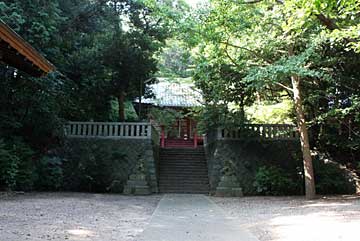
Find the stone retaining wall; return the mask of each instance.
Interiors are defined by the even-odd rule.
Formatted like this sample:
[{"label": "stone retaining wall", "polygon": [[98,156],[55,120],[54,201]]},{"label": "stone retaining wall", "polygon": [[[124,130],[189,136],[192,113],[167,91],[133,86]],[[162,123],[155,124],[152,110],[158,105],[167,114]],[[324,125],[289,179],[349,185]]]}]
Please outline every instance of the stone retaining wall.
[{"label": "stone retaining wall", "polygon": [[[70,174],[65,174],[69,178],[76,179],[76,173],[80,172],[81,167],[93,162],[97,165],[109,167],[103,170],[110,173],[103,173],[109,185],[106,191],[113,192],[122,192],[125,185],[130,175],[133,174],[136,164],[139,159],[143,159],[145,165],[146,177],[153,193],[158,193],[157,168],[159,157],[159,147],[155,145],[152,145],[152,139],[110,139],[88,138],[68,138],[66,141],[64,151],[64,156],[67,161],[66,168],[68,173],[73,170],[73,176]],[[76,190],[76,186],[72,189]]]},{"label": "stone retaining wall", "polygon": [[[244,194],[256,194],[253,185],[256,172],[259,167],[268,164],[274,164],[283,167],[284,169],[295,168],[301,164],[301,152],[300,145],[298,141],[279,140],[279,141],[244,140],[216,140],[216,138],[208,138],[205,148],[208,165],[208,170],[211,194],[214,194],[222,175],[221,171],[226,160],[230,160],[235,164],[236,168],[235,172]],[[215,135],[207,135],[211,137]]]}]

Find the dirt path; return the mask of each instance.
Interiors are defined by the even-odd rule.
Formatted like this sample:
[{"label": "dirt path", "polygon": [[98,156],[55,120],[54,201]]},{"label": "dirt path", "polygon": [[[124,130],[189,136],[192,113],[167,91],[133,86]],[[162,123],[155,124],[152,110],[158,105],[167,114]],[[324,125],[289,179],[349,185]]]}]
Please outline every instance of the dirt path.
[{"label": "dirt path", "polygon": [[301,197],[258,197],[234,198],[213,198],[213,200],[231,216],[236,218],[241,222],[241,226],[250,230],[260,241],[348,241],[359,240],[358,230],[360,226],[360,197],[353,196],[343,197],[339,196],[337,197],[330,197],[309,201]]},{"label": "dirt path", "polygon": [[36,193],[34,194],[17,195],[13,197],[8,197],[0,196],[0,241],[41,240],[75,240],[108,241],[112,240],[127,241],[133,241],[136,235],[142,232],[149,220],[159,201],[162,196],[132,197],[117,195],[89,194],[73,193]]}]

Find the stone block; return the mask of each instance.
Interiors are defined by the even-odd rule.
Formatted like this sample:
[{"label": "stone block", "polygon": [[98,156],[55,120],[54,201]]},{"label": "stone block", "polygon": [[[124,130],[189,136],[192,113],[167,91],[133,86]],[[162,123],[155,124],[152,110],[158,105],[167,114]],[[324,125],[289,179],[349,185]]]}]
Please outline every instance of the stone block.
[{"label": "stone block", "polygon": [[231,188],[223,187],[217,187],[216,189],[215,196],[222,197],[231,197],[232,195],[232,190]]},{"label": "stone block", "polygon": [[243,193],[242,188],[232,188],[232,193],[233,195],[231,196],[236,197],[242,197],[243,195]]},{"label": "stone block", "polygon": [[135,189],[133,194],[136,195],[150,195],[152,193],[150,187],[148,186],[137,186]]},{"label": "stone block", "polygon": [[239,197],[243,196],[242,189],[240,186],[239,182],[237,180],[236,176],[230,175],[223,175],[220,179],[220,183],[219,181],[217,188],[216,186],[215,194],[216,196],[225,197]]},{"label": "stone block", "polygon": [[143,180],[128,180],[127,184],[126,185],[130,187],[145,186],[147,185],[147,182]]},{"label": "stone block", "polygon": [[126,185],[123,192],[126,195],[150,195],[152,193],[151,188],[147,185],[138,185],[134,186]]}]

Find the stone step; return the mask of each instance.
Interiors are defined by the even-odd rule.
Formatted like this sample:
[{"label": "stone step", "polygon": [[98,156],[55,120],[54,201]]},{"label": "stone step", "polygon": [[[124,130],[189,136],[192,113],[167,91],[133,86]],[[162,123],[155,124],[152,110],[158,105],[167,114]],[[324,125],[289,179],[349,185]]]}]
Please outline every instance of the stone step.
[{"label": "stone step", "polygon": [[205,168],[206,170],[207,166],[206,163],[185,163],[187,162],[183,163],[172,163],[166,162],[168,163],[161,163],[161,167],[172,168]]},{"label": "stone step", "polygon": [[197,176],[201,177],[208,176],[208,172],[203,170],[184,171],[178,170],[160,170],[160,177],[172,176],[181,177],[190,177]]},{"label": "stone step", "polygon": [[168,190],[160,190],[160,193],[168,193],[185,194],[203,194],[208,195],[209,193],[209,191],[207,190],[180,190],[176,189],[178,190],[166,189]]},{"label": "stone step", "polygon": [[188,145],[193,147],[194,146],[194,142],[192,141],[188,142],[190,141],[179,142],[175,141],[165,141],[165,145],[169,146],[170,145],[179,146],[184,145]]},{"label": "stone step", "polygon": [[198,175],[202,174],[207,176],[208,173],[207,170],[201,169],[185,169],[187,170],[181,169],[164,169],[163,166],[160,170],[160,177],[164,175],[164,176],[167,175],[184,176]]},{"label": "stone step", "polygon": [[208,178],[207,174],[197,175],[167,175],[163,174],[165,175],[160,176],[159,180],[176,180],[185,181],[190,180],[188,181],[195,180],[193,181],[200,180],[208,180]]},{"label": "stone step", "polygon": [[174,148],[172,149],[162,149],[161,148],[160,153],[165,154],[163,153],[177,154],[175,153],[190,154],[205,154],[205,152],[200,150],[187,148]]},{"label": "stone step", "polygon": [[160,154],[161,159],[162,158],[177,159],[182,159],[180,158],[187,159],[206,159],[205,155],[191,154],[191,155],[186,154],[182,154],[178,153],[180,154]]},{"label": "stone step", "polygon": [[[195,179],[194,177],[192,178],[188,178],[186,179],[182,177],[178,177],[170,178],[164,177],[159,179],[159,183],[179,183],[184,184],[184,183],[188,184],[195,183],[208,184],[208,178],[199,178]],[[185,180],[187,181],[184,181]]]},{"label": "stone step", "polygon": [[192,157],[197,158],[201,157],[205,158],[205,154],[199,153],[185,153],[178,152],[174,153],[160,153],[160,157]]},{"label": "stone step", "polygon": [[205,153],[204,149],[202,148],[162,148],[161,150],[160,148],[160,153]]},{"label": "stone step", "polygon": [[175,148],[180,148],[195,149],[194,146],[194,144],[192,143],[166,143],[164,144],[168,147]]},{"label": "stone step", "polygon": [[159,169],[178,169],[180,168],[189,169],[193,168],[198,169],[207,169],[207,165],[203,163],[194,164],[188,163],[161,163]]},{"label": "stone step", "polygon": [[186,160],[204,160],[206,159],[205,156],[201,155],[191,155],[193,156],[187,155],[181,155],[183,154],[175,155],[168,154],[166,155],[160,155],[160,157],[163,161],[164,160],[168,159],[173,160],[181,159]]},{"label": "stone step", "polygon": [[164,158],[168,157],[173,158],[204,158],[205,160],[205,155],[201,154],[192,154],[176,153],[160,153],[160,157],[164,157]]},{"label": "stone step", "polygon": [[167,182],[163,181],[159,182],[160,186],[164,186],[169,187],[173,186],[176,187],[208,187],[209,185],[209,183],[205,180],[201,181],[195,182]]},{"label": "stone step", "polygon": [[183,177],[190,176],[188,177],[196,175],[203,176],[208,176],[208,174],[207,170],[201,169],[166,169],[162,168],[161,170],[160,168],[160,177],[163,176],[167,176],[171,175],[176,176],[185,176]]},{"label": "stone step", "polygon": [[196,159],[204,160],[206,159],[204,155],[186,155],[180,154],[176,155],[172,154],[168,154],[164,155],[160,155],[160,157],[163,159],[170,159],[174,160],[178,159],[193,160],[191,159],[198,160]]},{"label": "stone step", "polygon": [[176,190],[182,190],[180,189],[189,190],[209,190],[209,185],[201,184],[170,184],[168,185],[162,184],[158,186],[160,187],[159,188],[163,190],[171,190],[169,189]]},{"label": "stone step", "polygon": [[192,175],[179,175],[165,174],[161,176],[160,176],[159,180],[181,180],[179,179],[186,180],[203,180],[208,181],[208,179],[207,175],[203,174],[199,175],[200,174]]},{"label": "stone step", "polygon": [[168,172],[166,171],[172,172],[189,173],[191,173],[192,170],[196,172],[198,172],[202,171],[206,173],[207,173],[207,169],[206,166],[180,166],[168,166],[164,165],[159,168],[160,172]]},{"label": "stone step", "polygon": [[209,191],[207,187],[203,188],[197,188],[191,187],[187,188],[181,187],[177,188],[171,187],[170,188],[166,187],[161,187],[159,188],[161,193],[165,193],[169,192],[176,193],[209,193]]},{"label": "stone step", "polygon": [[196,164],[194,165],[198,164],[201,164],[205,166],[207,166],[207,164],[206,160],[183,160],[179,159],[177,160],[169,159],[165,159],[167,160],[162,160],[161,159],[160,164],[165,164],[163,165],[170,164],[184,164],[189,165]]},{"label": "stone step", "polygon": [[[159,186],[160,192],[177,193],[200,193],[209,194],[209,185],[207,165],[203,146],[198,148],[162,148],[160,151],[159,176]],[[171,143],[175,144],[177,143],[173,142]]]},{"label": "stone step", "polygon": [[167,190],[190,191],[195,191],[193,192],[200,191],[209,191],[209,186],[203,185],[202,186],[198,185],[173,185],[169,186],[161,185],[159,187],[160,191]]},{"label": "stone step", "polygon": [[180,180],[161,180],[160,182],[159,180],[159,185],[162,186],[168,186],[172,187],[177,186],[204,186],[208,187],[208,182],[207,180],[189,181],[184,182]]},{"label": "stone step", "polygon": [[180,167],[190,167],[190,168],[192,167],[197,168],[195,167],[205,168],[206,170],[207,166],[206,163],[189,163],[185,162],[173,163],[165,162],[167,163],[160,163],[160,167],[165,167],[170,168],[175,167],[173,168]]},{"label": "stone step", "polygon": [[195,163],[201,163],[206,165],[207,163],[208,162],[204,159],[163,159],[159,162],[162,163],[190,163],[188,164]]},{"label": "stone step", "polygon": [[162,167],[158,170],[160,170],[160,177],[162,173],[163,174],[186,174],[184,175],[189,174],[205,174],[209,173],[203,168],[172,168],[172,169],[164,167]]},{"label": "stone step", "polygon": [[207,166],[207,162],[204,160],[179,160],[181,159],[177,160],[173,160],[169,159],[171,160],[162,160],[161,159],[160,164],[166,165],[167,164],[173,165],[171,164],[175,164],[190,165],[195,164],[193,165],[200,164],[206,166]]},{"label": "stone step", "polygon": [[198,156],[196,157],[201,156],[205,156],[205,154],[203,153],[198,153],[196,152],[192,153],[176,152],[170,153],[168,152],[164,153],[166,152],[162,152],[161,151],[160,156],[165,156],[169,155],[174,156]]},{"label": "stone step", "polygon": [[165,172],[160,175],[159,179],[172,178],[180,178],[184,179],[191,178],[189,179],[200,178],[198,179],[208,178],[208,173],[206,172],[197,172],[187,173],[183,172],[183,173],[178,172],[178,173],[169,172]]},{"label": "stone step", "polygon": [[183,146],[187,146],[194,147],[194,143],[192,142],[180,142],[182,143],[178,142],[165,142],[165,144],[167,147],[171,147],[169,146],[176,148],[174,147],[179,147],[179,148]]},{"label": "stone step", "polygon": [[193,161],[196,162],[200,162],[207,163],[205,157],[192,157],[180,156],[176,157],[172,156],[168,156],[162,157],[160,155],[160,162],[167,162],[165,161],[174,162],[180,162],[184,161],[185,162],[189,162]]}]

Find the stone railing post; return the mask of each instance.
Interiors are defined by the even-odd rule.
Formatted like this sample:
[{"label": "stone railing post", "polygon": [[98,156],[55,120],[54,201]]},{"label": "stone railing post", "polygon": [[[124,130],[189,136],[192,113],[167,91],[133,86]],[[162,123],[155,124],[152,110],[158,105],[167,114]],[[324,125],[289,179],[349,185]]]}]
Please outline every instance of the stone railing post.
[{"label": "stone railing post", "polygon": [[218,129],[217,127],[217,134],[216,139],[219,140],[223,139],[222,132],[223,129],[219,127]]}]

